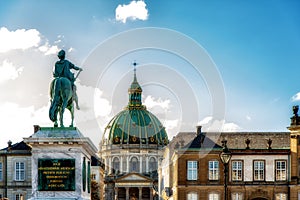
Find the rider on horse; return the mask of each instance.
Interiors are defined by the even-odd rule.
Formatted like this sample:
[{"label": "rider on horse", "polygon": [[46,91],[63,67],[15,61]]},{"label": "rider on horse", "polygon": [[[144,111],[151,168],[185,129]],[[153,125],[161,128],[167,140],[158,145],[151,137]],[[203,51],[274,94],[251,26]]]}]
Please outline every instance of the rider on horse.
[{"label": "rider on horse", "polygon": [[78,97],[76,91],[76,87],[74,83],[76,79],[74,76],[74,73],[71,72],[71,69],[78,70],[82,71],[82,68],[76,66],[67,60],[65,60],[65,52],[66,51],[62,50],[58,52],[58,57],[60,60],[55,63],[55,66],[53,74],[54,78],[64,77],[70,80],[71,84],[72,84],[73,100],[74,100],[76,104],[76,108],[79,110],[80,109],[78,103]]}]

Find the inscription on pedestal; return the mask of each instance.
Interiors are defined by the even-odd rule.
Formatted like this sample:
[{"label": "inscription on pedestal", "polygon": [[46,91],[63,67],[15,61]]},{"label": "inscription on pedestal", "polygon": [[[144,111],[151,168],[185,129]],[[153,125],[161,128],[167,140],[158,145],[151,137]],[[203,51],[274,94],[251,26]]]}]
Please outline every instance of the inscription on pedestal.
[{"label": "inscription on pedestal", "polygon": [[75,159],[38,159],[38,190],[41,191],[75,191]]}]

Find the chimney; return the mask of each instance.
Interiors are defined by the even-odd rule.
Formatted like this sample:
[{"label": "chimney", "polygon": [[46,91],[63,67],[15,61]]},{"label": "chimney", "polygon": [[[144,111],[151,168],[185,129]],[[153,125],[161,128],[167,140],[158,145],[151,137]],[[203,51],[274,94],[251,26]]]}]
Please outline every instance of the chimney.
[{"label": "chimney", "polygon": [[202,133],[201,128],[202,130],[202,126],[196,126],[197,130],[197,137],[200,137],[200,145],[202,145],[204,141],[205,137],[205,135],[206,134]]},{"label": "chimney", "polygon": [[38,132],[40,130],[40,126],[38,125],[33,125],[34,127],[34,133]]},{"label": "chimney", "polygon": [[196,126],[197,130],[197,136],[201,134],[201,132],[202,126]]},{"label": "chimney", "polygon": [[7,143],[8,145],[8,149],[7,147],[8,151],[11,151],[12,147],[12,141],[10,139]]}]

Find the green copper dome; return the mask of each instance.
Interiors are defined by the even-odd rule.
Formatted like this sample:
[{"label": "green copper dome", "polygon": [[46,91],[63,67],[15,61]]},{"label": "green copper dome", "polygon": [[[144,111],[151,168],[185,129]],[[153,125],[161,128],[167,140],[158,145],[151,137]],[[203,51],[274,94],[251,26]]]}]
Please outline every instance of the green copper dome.
[{"label": "green copper dome", "polygon": [[128,91],[129,95],[129,101],[128,105],[124,110],[119,113],[110,121],[105,130],[103,138],[106,142],[106,144],[153,144],[164,145],[168,144],[168,137],[164,127],[155,115],[148,111],[141,101],[142,91],[141,87],[137,81],[136,74],[136,70],[134,70],[134,79]]}]

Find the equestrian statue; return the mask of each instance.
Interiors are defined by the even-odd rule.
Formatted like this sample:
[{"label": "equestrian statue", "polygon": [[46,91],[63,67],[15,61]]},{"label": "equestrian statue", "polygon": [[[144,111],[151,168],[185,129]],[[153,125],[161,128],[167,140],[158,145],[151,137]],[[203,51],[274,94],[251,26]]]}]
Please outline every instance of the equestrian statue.
[{"label": "equestrian statue", "polygon": [[[73,127],[74,113],[74,108],[73,101],[75,101],[76,107],[78,110],[80,109],[78,103],[78,97],[76,93],[76,87],[75,82],[77,78],[82,70],[82,68],[76,66],[67,60],[65,60],[65,51],[61,50],[58,54],[59,62],[58,60],[55,64],[53,75],[54,79],[50,85],[50,93],[51,103],[49,111],[49,117],[52,122],[54,122],[54,127],[58,127],[57,116],[59,112],[60,119],[60,127],[64,127],[63,120],[63,115],[66,108],[70,111],[71,115],[71,123],[70,127]],[[78,71],[76,78],[72,72],[71,73],[71,68]]]}]

